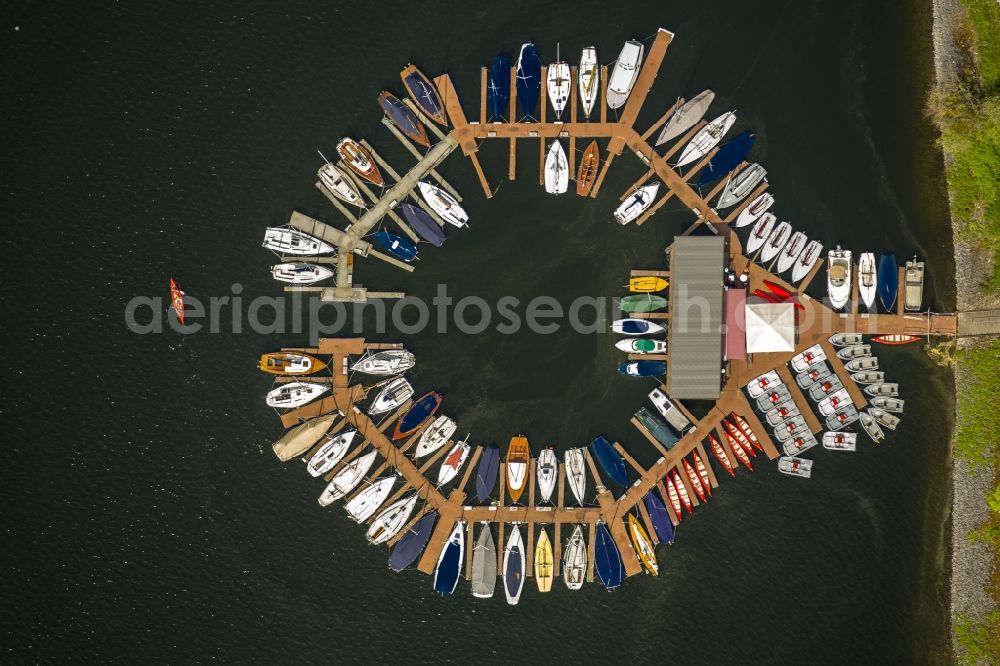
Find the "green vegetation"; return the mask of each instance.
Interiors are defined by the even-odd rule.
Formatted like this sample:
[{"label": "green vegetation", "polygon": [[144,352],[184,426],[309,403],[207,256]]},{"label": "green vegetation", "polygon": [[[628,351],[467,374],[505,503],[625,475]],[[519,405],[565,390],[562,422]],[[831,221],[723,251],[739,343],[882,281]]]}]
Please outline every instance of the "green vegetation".
[{"label": "green vegetation", "polygon": [[984,663],[997,663],[996,656],[1000,651],[1000,645],[996,645],[1000,637],[1000,614],[995,611],[983,623],[972,620],[965,615],[959,615],[954,620],[954,629],[958,642],[963,648],[963,652],[959,664],[971,666]]}]

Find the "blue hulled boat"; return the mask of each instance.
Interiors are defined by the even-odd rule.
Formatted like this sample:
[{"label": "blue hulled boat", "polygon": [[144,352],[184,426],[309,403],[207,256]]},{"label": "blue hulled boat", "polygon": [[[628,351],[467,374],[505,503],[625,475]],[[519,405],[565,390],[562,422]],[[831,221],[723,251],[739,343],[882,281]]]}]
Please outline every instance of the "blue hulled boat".
[{"label": "blue hulled boat", "polygon": [[490,498],[498,480],[500,452],[498,447],[492,445],[485,448],[481,457],[477,471],[476,482],[477,499],[481,502],[483,502]]},{"label": "blue hulled boat", "polygon": [[599,436],[591,442],[590,449],[592,454],[600,464],[602,468],[611,478],[614,482],[623,487],[628,485],[627,475],[623,457],[618,452],[604,436]]},{"label": "blue hulled boat", "polygon": [[611,590],[619,588],[624,578],[624,571],[623,562],[619,550],[606,526],[603,522],[597,522],[595,553],[595,567],[599,578],[606,589]]},{"label": "blue hulled boat", "polygon": [[431,535],[438,513],[432,510],[424,516],[399,540],[393,549],[389,561],[389,565],[392,570],[398,572],[412,565],[423,551]]},{"label": "blue hulled boat", "polygon": [[424,421],[432,416],[439,408],[443,400],[443,396],[437,392],[431,391],[418,399],[397,423],[392,436],[393,440],[399,440],[415,432]]},{"label": "blue hulled boat", "polygon": [[718,151],[709,164],[701,173],[694,185],[699,186],[706,185],[726,176],[729,172],[743,161],[754,143],[755,137],[753,133],[746,131],[720,147]]},{"label": "blue hulled boat", "polygon": [[464,557],[464,547],[465,521],[459,520],[455,525],[439,557],[434,578],[434,591],[445,596],[453,593],[458,581]]},{"label": "blue hulled boat", "polygon": [[522,45],[517,63],[516,82],[518,101],[525,116],[533,117],[534,110],[539,97],[541,82],[541,63],[533,44],[529,42]]},{"label": "blue hulled boat", "polygon": [[447,240],[443,230],[425,210],[407,202],[398,205],[406,220],[417,234],[425,241],[439,248]]},{"label": "blue hulled boat", "polygon": [[625,361],[620,364],[618,370],[622,375],[637,376],[664,376],[666,372],[666,367],[664,362],[660,361]]},{"label": "blue hulled boat", "polygon": [[645,497],[645,505],[657,537],[661,543],[672,544],[674,539],[674,530],[665,505],[661,498],[657,495],[655,491],[650,491]]},{"label": "blue hulled boat", "polygon": [[893,253],[886,253],[881,256],[878,270],[877,281],[877,286],[880,299],[883,306],[890,313],[894,311],[898,288],[898,267]]},{"label": "blue hulled boat", "polygon": [[488,81],[488,97],[493,120],[503,120],[508,110],[510,95],[510,72],[511,62],[508,56],[501,54],[495,58],[490,69]]},{"label": "blue hulled boat", "polygon": [[406,262],[411,262],[416,258],[417,252],[417,246],[408,239],[388,231],[380,230],[374,234],[376,241],[380,247],[396,257]]}]

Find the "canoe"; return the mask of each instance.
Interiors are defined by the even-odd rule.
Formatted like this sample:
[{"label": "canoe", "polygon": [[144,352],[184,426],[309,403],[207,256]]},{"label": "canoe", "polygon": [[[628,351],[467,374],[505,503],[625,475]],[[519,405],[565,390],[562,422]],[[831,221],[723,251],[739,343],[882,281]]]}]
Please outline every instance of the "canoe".
[{"label": "canoe", "polygon": [[723,189],[716,203],[717,208],[727,208],[735,205],[748,196],[765,179],[767,171],[763,166],[754,162],[735,175],[731,177]]},{"label": "canoe", "polygon": [[384,543],[396,535],[408,521],[418,498],[418,494],[414,493],[407,497],[394,503],[384,510],[374,519],[366,533],[367,540],[374,545]]},{"label": "canoe", "polygon": [[552,106],[557,120],[560,120],[571,92],[570,66],[565,62],[560,61],[550,64],[547,68],[546,82],[548,99]]},{"label": "canoe", "polygon": [[715,93],[710,90],[705,90],[700,93],[679,107],[665,124],[655,142],[656,148],[678,137],[699,122],[703,117],[714,99]]},{"label": "canoe", "polygon": [[742,162],[752,147],[756,136],[752,132],[746,131],[738,135],[727,143],[723,144],[709,162],[708,166],[701,171],[698,178],[693,184],[697,187],[701,187],[712,183],[724,177]]},{"label": "canoe", "polygon": [[612,331],[616,333],[635,336],[658,333],[663,331],[664,327],[657,323],[648,320],[631,318],[612,321]]},{"label": "canoe", "polygon": [[892,253],[882,254],[880,259],[878,271],[878,295],[884,309],[888,312],[893,312],[895,307],[899,280],[897,263]]},{"label": "canoe", "polygon": [[374,235],[377,245],[397,258],[405,262],[412,262],[417,256],[417,248],[415,244],[407,238],[385,230],[378,230]]},{"label": "canoe", "polygon": [[634,294],[620,299],[620,308],[623,312],[630,313],[647,313],[656,311],[662,309],[667,306],[667,299],[661,296],[648,294]]},{"label": "canoe", "polygon": [[273,451],[281,462],[285,462],[301,455],[318,443],[332,426],[338,415],[337,413],[330,413],[307,421],[289,430],[272,445]]},{"label": "canoe", "polygon": [[350,366],[351,371],[362,372],[366,374],[387,376],[400,374],[415,366],[415,356],[410,352],[403,349],[390,349],[371,353],[367,353]]},{"label": "canoe", "polygon": [[924,272],[924,262],[919,261],[915,255],[912,260],[905,262],[904,283],[904,310],[908,312],[915,312],[920,310],[923,298]]},{"label": "canoe", "polygon": [[681,500],[675,483],[669,474],[665,474],[663,484],[667,491],[667,498],[670,502],[670,506],[678,523],[682,522],[683,514]]},{"label": "canoe", "polygon": [[582,587],[587,571],[587,544],[584,538],[582,525],[576,525],[564,549],[562,566],[564,583],[569,590],[577,590]]},{"label": "canoe", "polygon": [[318,179],[325,189],[338,199],[361,208],[365,208],[365,202],[361,195],[360,191],[344,170],[334,164],[326,163],[317,172]]},{"label": "canoe", "polygon": [[554,573],[553,549],[546,530],[543,526],[540,530],[536,543],[533,561],[535,581],[538,591],[543,593],[551,591]]},{"label": "canoe", "polygon": [[581,158],[579,166],[576,173],[576,191],[579,196],[585,197],[589,195],[595,181],[600,161],[600,151],[598,143],[595,139],[588,145]]},{"label": "canoe", "polygon": [[358,523],[362,523],[372,516],[386,500],[391,492],[397,478],[396,474],[375,481],[349,501],[344,507],[349,517]]},{"label": "canoe", "polygon": [[611,444],[609,441],[602,436],[598,436],[592,442],[590,446],[591,455],[597,460],[607,475],[616,483],[620,486],[625,487],[628,485],[627,474],[623,457]]},{"label": "canoe", "polygon": [[753,467],[751,462],[749,453],[741,445],[737,439],[732,436],[729,432],[723,432],[725,438],[737,460],[751,471],[753,471]]},{"label": "canoe", "polygon": [[771,212],[765,212],[757,221],[753,227],[747,241],[745,253],[748,257],[753,254],[763,246],[769,237],[776,221],[776,217]]},{"label": "canoe", "polygon": [[666,370],[666,364],[662,361],[625,361],[620,364],[618,370],[620,374],[628,376],[648,377],[653,376],[665,376]]},{"label": "canoe", "polygon": [[526,563],[524,544],[518,524],[513,524],[504,552],[503,563],[503,579],[505,595],[509,605],[517,605],[523,589]]},{"label": "canoe", "polygon": [[506,460],[506,485],[508,494],[512,503],[516,503],[521,497],[525,489],[530,461],[530,451],[528,439],[522,436],[516,436],[511,438],[508,449]]},{"label": "canoe", "polygon": [[335,249],[332,245],[313,236],[293,229],[278,227],[270,227],[265,230],[265,236],[262,246],[280,254],[303,256],[333,253]]},{"label": "canoe", "polygon": [[[777,256],[787,243],[791,234],[791,227],[790,223],[786,221],[782,221],[774,228],[761,252],[760,259],[761,264],[769,262]],[[788,299],[788,296],[783,297]]]},{"label": "canoe", "polygon": [[686,487],[680,474],[676,468],[671,471],[672,475],[672,480],[682,503],[689,514],[693,513],[693,503],[692,503]]},{"label": "canoe", "polygon": [[763,452],[763,448],[749,424],[741,415],[731,412],[730,416],[735,423],[739,430],[756,450]]},{"label": "canoe", "polygon": [[652,575],[658,575],[658,564],[656,558],[652,541],[644,528],[632,514],[628,514],[627,521],[627,525],[633,546],[645,570]]},{"label": "canoe", "polygon": [[888,345],[898,345],[907,344],[921,340],[920,336],[909,335],[905,334],[888,334],[873,337],[872,342]]},{"label": "canoe", "polygon": [[730,459],[724,448],[715,437],[710,432],[708,436],[712,452],[717,461],[730,476],[735,477],[735,473],[733,463]]},{"label": "canoe", "polygon": [[661,340],[653,340],[642,338],[630,338],[617,341],[615,345],[616,348],[627,353],[640,354],[663,354],[666,350],[666,342]]},{"label": "canoe", "polygon": [[318,500],[320,506],[326,506],[352,492],[367,474],[377,457],[377,452],[373,450],[363,456],[356,458],[337,473],[326,487]]},{"label": "canoe", "polygon": [[634,277],[630,278],[628,287],[631,292],[638,293],[649,293],[658,292],[666,289],[669,284],[667,280],[661,277],[651,276],[645,276],[643,277]]},{"label": "canoe", "polygon": [[404,415],[398,421],[393,431],[392,440],[397,441],[414,433],[425,421],[436,413],[443,401],[443,395],[434,391],[430,391],[416,401]]},{"label": "canoe", "polygon": [[435,572],[433,586],[434,591],[443,595],[451,595],[456,588],[464,558],[465,520],[457,520],[455,525],[439,556]]},{"label": "canoe", "polygon": [[541,62],[533,44],[529,42],[522,45],[516,65],[516,81],[517,97],[524,115],[532,118],[538,100],[541,84]]},{"label": "canoe", "polygon": [[423,551],[433,531],[434,524],[438,515],[436,511],[430,511],[417,521],[395,545],[390,555],[389,568],[396,572],[400,572],[413,564]]},{"label": "canoe", "polygon": [[510,73],[511,63],[509,57],[501,54],[495,58],[489,71],[488,84],[488,96],[491,113],[491,120],[500,121],[507,117],[510,94]]},{"label": "canoe", "polygon": [[691,463],[685,458],[682,462],[683,467],[693,490],[701,502],[707,501],[707,496],[705,492],[700,478]]},{"label": "canoe", "polygon": [[454,444],[442,463],[439,469],[437,484],[440,487],[450,482],[457,474],[467,460],[471,448],[465,440]]},{"label": "canoe", "polygon": [[644,45],[640,42],[633,40],[628,40],[623,47],[608,78],[606,97],[609,108],[618,109],[624,105],[633,87],[638,76],[644,54]]},{"label": "canoe", "polygon": [[712,497],[712,487],[710,478],[706,466],[697,450],[693,450],[692,453],[692,461],[702,483],[703,489],[708,497]]},{"label": "canoe", "polygon": [[414,65],[410,64],[400,72],[400,76],[403,84],[412,100],[416,103],[423,113],[440,125],[447,126],[447,120],[444,107],[437,90],[428,78]]},{"label": "canoe", "polygon": [[497,482],[499,473],[500,456],[499,447],[492,445],[485,448],[481,456],[477,470],[476,481],[476,491],[479,502],[484,502],[491,497]]},{"label": "canoe", "polygon": [[446,235],[442,229],[425,210],[407,202],[404,202],[399,205],[405,219],[421,239],[439,248],[446,241]]},{"label": "canoe", "polygon": [[694,162],[705,156],[719,143],[735,122],[737,116],[732,112],[726,112],[715,119],[696,133],[683,150],[676,166],[681,167]]},{"label": "canoe", "polygon": [[650,491],[644,498],[645,505],[657,538],[661,543],[672,544],[674,539],[674,535],[673,524],[669,517],[666,507],[663,501],[654,491]]},{"label": "canoe", "polygon": [[595,568],[599,579],[608,591],[620,587],[624,578],[624,565],[619,551],[603,520],[596,523]]},{"label": "canoe", "polygon": [[858,277],[857,275],[859,295],[867,310],[871,311],[874,305],[877,291],[877,275],[874,254],[870,252],[865,252],[860,254],[858,268]]},{"label": "canoe", "polygon": [[291,382],[280,385],[267,393],[265,400],[266,404],[271,407],[289,409],[299,407],[312,401],[330,390],[330,385],[325,383],[311,382]]},{"label": "canoe", "polygon": [[336,149],[338,154],[351,171],[377,187],[382,187],[385,183],[372,154],[360,143],[350,138],[345,137],[338,142]]},{"label": "canoe", "polygon": [[754,447],[753,443],[733,422],[728,419],[723,419],[721,423],[727,433],[737,440],[743,450],[752,457],[756,457],[757,454],[755,449],[760,448],[762,451],[762,446]]},{"label": "canoe", "polygon": [[553,447],[547,447],[541,451],[535,462],[536,466],[535,478],[537,483],[541,502],[549,502],[555,489],[558,476],[558,462]]},{"label": "canoe", "polygon": [[445,415],[439,415],[434,420],[421,434],[416,446],[414,453],[414,458],[416,459],[427,456],[441,448],[454,434],[457,429],[457,424],[449,417]]},{"label": "canoe", "polygon": [[615,220],[620,224],[624,225],[639,218],[652,204],[656,197],[660,187],[660,182],[651,185],[647,185],[639,188],[621,203],[614,213]]},{"label": "canoe", "polygon": [[564,454],[564,466],[567,482],[573,495],[576,499],[579,505],[583,506],[586,495],[586,465],[583,450],[579,448],[568,449]]},{"label": "canoe", "polygon": [[568,190],[569,174],[567,156],[560,142],[557,138],[550,146],[544,164],[544,179],[546,192],[550,194],[563,194]]},{"label": "canoe", "polygon": [[491,598],[494,593],[497,576],[497,557],[495,544],[492,534],[491,523],[483,521],[480,527],[480,534],[475,543],[472,560],[472,573],[471,584],[473,596],[479,598]]},{"label": "canoe", "polygon": [[273,352],[261,355],[258,366],[260,370],[269,374],[286,376],[291,375],[307,375],[316,373],[324,368],[325,364],[315,357],[304,353],[282,352]]},{"label": "canoe", "polygon": [[807,237],[802,231],[797,231],[791,237],[779,256],[776,266],[777,275],[787,272],[804,249],[808,241]]},{"label": "canoe", "polygon": [[808,243],[803,251],[793,265],[792,282],[798,282],[806,277],[818,260],[822,252],[823,248],[822,244],[815,240]]},{"label": "canoe", "polygon": [[769,292],[758,289],[753,291],[753,295],[763,299],[769,303],[780,304],[782,300],[773,294]]},{"label": "canoe", "polygon": [[774,202],[774,196],[767,192],[763,192],[750,202],[740,213],[733,225],[737,228],[748,226],[756,221],[762,215],[771,208]]},{"label": "canoe", "polygon": [[307,466],[308,473],[314,478],[322,476],[331,470],[342,459],[349,449],[357,434],[357,428],[351,428],[332,436],[327,435],[327,442],[322,445],[312,457]]},{"label": "canoe", "polygon": [[382,91],[378,97],[378,102],[384,113],[401,132],[411,140],[420,145],[426,147],[430,146],[426,130],[423,124],[418,120],[417,116],[394,95],[386,91]]},{"label": "canoe", "polygon": [[335,272],[330,267],[302,262],[289,262],[287,263],[280,263],[272,266],[272,276],[275,280],[292,284],[312,284],[334,276]]},{"label": "canoe", "polygon": [[418,181],[418,188],[425,201],[432,210],[447,223],[459,228],[467,226],[469,216],[452,195],[440,188],[425,181]]},{"label": "canoe", "polygon": [[398,377],[386,383],[372,402],[367,411],[369,415],[376,416],[393,410],[404,404],[413,394],[414,390],[410,383],[403,377]]},{"label": "canoe", "polygon": [[600,70],[595,47],[587,47],[582,50],[578,73],[578,85],[585,118],[589,120],[598,96],[599,90]]}]

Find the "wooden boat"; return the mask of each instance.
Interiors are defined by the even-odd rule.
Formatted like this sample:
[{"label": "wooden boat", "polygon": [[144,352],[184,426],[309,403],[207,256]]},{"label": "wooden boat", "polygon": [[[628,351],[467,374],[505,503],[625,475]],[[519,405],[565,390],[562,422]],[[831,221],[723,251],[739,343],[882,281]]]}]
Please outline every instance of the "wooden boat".
[{"label": "wooden boat", "polygon": [[669,284],[667,280],[661,277],[651,276],[644,276],[642,277],[634,277],[630,278],[628,287],[631,292],[638,293],[649,293],[658,292],[666,289]]},{"label": "wooden boat", "polygon": [[735,473],[732,461],[729,458],[725,450],[713,434],[709,433],[708,436],[709,441],[712,452],[717,461],[731,477],[735,477]]},{"label": "wooden boat", "polygon": [[771,370],[753,379],[746,387],[750,396],[754,398],[758,397],[771,388],[782,384],[781,379],[775,371]]},{"label": "wooden boat", "polygon": [[740,415],[731,411],[730,416],[733,420],[739,429],[756,450],[763,452],[763,448],[755,434],[753,432],[748,422]]},{"label": "wooden boat", "polygon": [[858,384],[873,384],[882,383],[884,380],[884,372],[859,372],[851,374],[851,379]]},{"label": "wooden boat", "polygon": [[587,47],[582,50],[578,73],[578,86],[585,118],[589,120],[599,93],[600,68],[598,62],[595,47]]},{"label": "wooden boat", "polygon": [[308,354],[297,352],[272,352],[261,355],[259,362],[259,369],[266,373],[285,376],[292,375],[307,375],[321,371],[325,366],[319,359]]},{"label": "wooden boat", "polygon": [[749,256],[758,251],[765,243],[769,237],[776,221],[776,217],[771,212],[765,212],[757,221],[751,231],[750,235],[747,240],[747,244],[744,252]]},{"label": "wooden boat", "polygon": [[387,499],[397,478],[395,474],[375,481],[349,501],[344,507],[350,518],[359,523],[367,521]]},{"label": "wooden boat", "polygon": [[529,42],[522,45],[519,54],[516,64],[516,83],[517,97],[523,112],[526,117],[532,118],[541,87],[541,62],[538,56],[534,45]]},{"label": "wooden boat", "polygon": [[879,362],[877,357],[867,357],[857,358],[845,363],[845,369],[852,374],[877,370],[879,366]]},{"label": "wooden boat", "polygon": [[821,361],[826,361],[826,355],[821,345],[815,344],[793,357],[790,362],[794,370],[801,373],[811,366]]},{"label": "wooden boat", "polygon": [[439,393],[430,391],[416,401],[407,412],[398,421],[393,431],[392,440],[397,441],[412,434],[428,419],[436,413],[443,401],[443,396]]},{"label": "wooden boat", "polygon": [[686,458],[682,460],[682,464],[690,482],[692,488],[700,501],[704,502],[707,501],[707,495],[704,489],[701,479],[689,461]]},{"label": "wooden boat", "polygon": [[681,167],[696,161],[708,154],[722,139],[735,122],[737,116],[732,112],[726,112],[715,119],[699,131],[684,148],[676,166]]},{"label": "wooden boat", "polygon": [[418,120],[417,116],[394,95],[386,91],[382,91],[378,97],[378,102],[384,113],[397,128],[407,137],[414,142],[424,147],[431,147],[424,125]]},{"label": "wooden boat", "polygon": [[596,525],[595,568],[599,579],[607,590],[617,589],[624,580],[624,565],[620,553],[614,540],[603,521],[598,521]]},{"label": "wooden boat", "polygon": [[416,244],[403,236],[384,230],[379,230],[373,234],[377,245],[384,250],[398,259],[408,263],[414,261],[417,257],[418,250]]},{"label": "wooden boat", "polygon": [[307,421],[290,429],[272,445],[273,451],[281,462],[285,462],[303,454],[319,442],[331,427],[338,416],[338,413],[330,413]]},{"label": "wooden boat", "polygon": [[776,257],[788,242],[792,229],[790,223],[782,220],[774,229],[771,233],[761,252],[760,260],[761,264],[769,262]]},{"label": "wooden boat", "polygon": [[624,105],[637,79],[644,54],[644,45],[640,42],[633,40],[628,40],[623,47],[616,61],[608,80],[606,96],[608,106],[612,109],[618,109]]},{"label": "wooden boat", "polygon": [[320,182],[325,189],[338,199],[360,208],[365,208],[365,202],[358,188],[345,171],[338,166],[328,162],[318,169],[317,175]]},{"label": "wooden boat", "polygon": [[841,348],[837,352],[838,357],[846,361],[863,358],[871,356],[871,349],[870,345],[862,344],[858,344]]},{"label": "wooden boat", "polygon": [[742,447],[738,440],[731,435],[728,431],[723,433],[734,455],[736,456],[737,460],[751,471],[753,471],[753,467],[751,462],[749,453]]},{"label": "wooden boat", "polygon": [[576,499],[578,504],[583,506],[586,495],[586,465],[583,449],[577,448],[567,450],[564,454],[564,465],[567,482],[573,495]]},{"label": "wooden boat", "polygon": [[476,476],[476,489],[478,501],[482,503],[492,496],[493,490],[496,486],[499,474],[500,457],[499,448],[493,444],[484,449],[483,453],[480,458]]},{"label": "wooden boat", "polygon": [[491,112],[491,121],[501,121],[506,118],[510,94],[510,74],[511,62],[508,56],[501,54],[494,59],[489,72],[488,81],[488,96]]},{"label": "wooden boat", "polygon": [[667,299],[661,296],[650,294],[633,294],[620,299],[619,307],[622,311],[628,313],[648,313],[663,309],[667,306]]},{"label": "wooden boat", "polygon": [[334,253],[335,248],[328,243],[308,234],[293,229],[278,227],[268,227],[265,232],[264,247],[275,252],[287,255],[305,256]]},{"label": "wooden boat", "polygon": [[312,382],[289,382],[278,386],[266,394],[266,404],[271,407],[289,409],[299,407],[312,401],[330,390],[330,385],[326,383]]},{"label": "wooden boat", "polygon": [[[571,93],[571,82],[569,65],[562,60],[549,65],[547,69],[547,96],[553,108],[557,121],[561,117]],[[558,45],[557,47],[557,59],[558,57]]]},{"label": "wooden boat", "polygon": [[454,591],[461,573],[461,569],[464,562],[464,542],[466,521],[459,519],[455,524],[439,556],[434,576],[433,587],[436,592],[442,595],[451,595]]},{"label": "wooden boat", "polygon": [[663,501],[655,491],[651,491],[644,497],[644,502],[654,531],[657,538],[661,543],[672,544],[674,539],[674,535],[673,524],[667,512],[667,508]]},{"label": "wooden boat", "polygon": [[888,253],[881,256],[878,271],[878,291],[879,297],[884,309],[888,312],[894,312],[897,295],[899,279],[897,264],[893,253]]},{"label": "wooden boat", "polygon": [[726,176],[735,168],[741,164],[751,149],[755,140],[755,134],[746,130],[721,146],[710,160],[705,168],[701,170],[693,184],[695,188],[704,187]]},{"label": "wooden boat", "polygon": [[715,97],[714,92],[706,89],[677,108],[666,123],[655,141],[655,147],[661,146],[686,132],[702,119]]},{"label": "wooden boat", "polygon": [[615,210],[614,215],[615,220],[620,224],[624,225],[639,218],[652,204],[656,197],[660,187],[660,183],[658,182],[651,185],[647,185],[639,188],[631,195],[623,201],[619,207]]},{"label": "wooden boat", "polygon": [[398,375],[412,368],[415,364],[415,356],[410,352],[404,349],[388,349],[364,355],[350,366],[351,371],[380,376]]},{"label": "wooden boat", "polygon": [[551,591],[554,574],[553,550],[546,530],[543,526],[539,532],[538,538],[536,542],[534,556],[534,575],[536,584],[538,591],[543,593]]},{"label": "wooden boat", "polygon": [[652,542],[647,532],[631,512],[627,518],[627,525],[633,546],[645,570],[652,575],[658,575],[658,565]]},{"label": "wooden boat", "polygon": [[778,470],[784,474],[806,478],[810,478],[813,461],[808,459],[785,456],[779,457]]},{"label": "wooden boat", "polygon": [[410,64],[400,72],[401,80],[409,95],[424,114],[440,125],[447,126],[447,121],[444,106],[435,87],[431,82],[415,65]]},{"label": "wooden boat", "polygon": [[441,448],[453,436],[457,429],[457,425],[454,420],[445,415],[439,415],[435,419],[421,434],[416,446],[414,453],[414,458],[418,459],[431,454]]},{"label": "wooden boat", "polygon": [[519,525],[515,523],[511,527],[511,531],[504,550],[503,565],[504,576],[503,580],[506,599],[508,604],[517,605],[523,588],[526,569],[526,560],[524,543],[521,534]]},{"label": "wooden boat", "polygon": [[350,138],[344,137],[336,146],[337,152],[345,164],[357,175],[377,187],[383,187],[385,182],[371,153],[360,143]]},{"label": "wooden boat", "polygon": [[693,503],[692,503],[686,487],[678,470],[675,468],[671,470],[672,476],[672,480],[682,503],[689,515],[693,512]]},{"label": "wooden boat", "polygon": [[884,383],[869,385],[864,388],[864,392],[870,396],[875,397],[883,396],[890,397],[898,397],[898,383]]},{"label": "wooden boat", "polygon": [[368,409],[368,414],[372,416],[376,416],[393,410],[403,405],[406,401],[410,399],[414,392],[412,385],[405,379],[401,377],[397,377],[384,385],[382,389],[377,395]]},{"label": "wooden boat", "polygon": [[727,208],[735,205],[748,196],[765,179],[767,171],[763,166],[757,163],[753,163],[729,179],[722,191],[716,203],[717,208]]},{"label": "wooden boat", "polygon": [[799,282],[807,276],[818,260],[822,252],[823,248],[822,244],[814,240],[808,243],[793,266],[792,279],[793,282]]},{"label": "wooden boat", "polygon": [[318,501],[321,506],[326,506],[352,492],[368,473],[376,458],[377,452],[373,450],[363,456],[354,459],[336,474],[325,488]]},{"label": "wooden boat", "polygon": [[827,292],[831,307],[835,310],[840,310],[845,307],[850,297],[852,285],[851,278],[852,264],[850,250],[844,250],[838,245],[835,250],[830,251],[828,255],[827,276]]},{"label": "wooden boat", "polygon": [[384,510],[373,520],[366,533],[366,539],[373,545],[384,543],[396,535],[408,521],[418,498],[418,494],[414,493],[394,503]]},{"label": "wooden boat", "polygon": [[544,164],[544,171],[545,191],[550,194],[564,194],[568,189],[569,176],[567,156],[558,138],[551,143]]},{"label": "wooden boat", "polygon": [[666,342],[661,340],[653,340],[642,338],[630,338],[617,341],[615,345],[618,350],[633,354],[661,354],[666,352]]},{"label": "wooden boat", "polygon": [[521,497],[526,485],[528,469],[530,462],[530,450],[527,438],[522,436],[516,436],[511,438],[508,449],[506,460],[507,491],[512,503],[518,502]]},{"label": "wooden boat", "polygon": [[473,596],[479,598],[490,598],[494,595],[496,581],[498,576],[497,569],[497,555],[490,522],[482,521],[480,528],[480,533],[475,543],[472,562],[472,575],[471,584]]},{"label": "wooden boat", "polygon": [[455,477],[466,461],[470,452],[471,448],[466,441],[460,441],[455,444],[446,456],[439,469],[437,484],[440,487],[450,482]]},{"label": "wooden boat", "polygon": [[901,420],[897,417],[882,409],[875,407],[870,407],[867,411],[869,415],[877,421],[880,425],[890,429],[895,430]]},{"label": "wooden boat", "polygon": [[170,277],[170,296],[172,309],[181,325],[185,325],[185,302],[184,298],[185,294],[180,288],[174,278]]},{"label": "wooden boat", "polygon": [[311,284],[335,276],[334,270],[326,266],[301,262],[290,262],[288,263],[280,263],[272,266],[272,276],[275,280],[292,284]]},{"label": "wooden boat", "polygon": [[558,477],[558,461],[552,447],[547,447],[541,452],[536,460],[536,472],[535,476],[538,487],[541,502],[549,502],[555,490],[556,484]]},{"label": "wooden boat", "polygon": [[865,411],[859,412],[860,422],[862,427],[872,440],[876,444],[884,440],[884,432],[872,416]]},{"label": "wooden boat", "polygon": [[307,471],[313,478],[322,476],[331,470],[342,459],[349,449],[357,434],[357,429],[351,428],[332,436],[327,434],[327,440],[312,457],[307,465]]},{"label": "wooden boat", "polygon": [[418,181],[418,188],[422,196],[430,208],[447,223],[459,228],[467,226],[469,218],[467,214],[454,197],[442,189],[425,181]]},{"label": "wooden boat", "polygon": [[423,209],[408,202],[403,202],[399,206],[407,222],[419,236],[423,240],[436,247],[442,246],[446,239],[446,235],[442,229],[430,214]]},{"label": "wooden boat", "polygon": [[611,480],[620,486],[624,487],[628,486],[627,474],[623,457],[611,444],[609,441],[602,436],[597,436],[590,445],[590,453],[594,457]]},{"label": "wooden boat", "polygon": [[823,447],[829,450],[849,451],[852,452],[856,450],[857,433],[829,431],[824,433],[822,439]]},{"label": "wooden boat", "polygon": [[921,309],[923,295],[924,275],[924,262],[918,261],[915,255],[912,260],[907,261],[905,265],[904,282],[904,310],[908,312],[915,312]]},{"label": "wooden boat", "polygon": [[870,252],[865,252],[860,254],[858,268],[858,285],[859,295],[867,310],[871,311],[874,305],[877,289],[877,275],[874,254]]},{"label": "wooden boat", "polygon": [[600,151],[598,143],[595,139],[588,145],[581,158],[579,166],[576,173],[576,191],[579,196],[584,197],[589,196],[596,178],[600,161]]},{"label": "wooden boat", "polygon": [[801,253],[804,249],[808,241],[806,236],[803,232],[799,231],[793,234],[779,256],[776,268],[777,273],[780,274],[787,272],[792,266],[795,260]]},{"label": "wooden boat", "polygon": [[876,407],[892,413],[903,413],[905,401],[901,399],[883,396],[872,398],[871,403],[874,407]]},{"label": "wooden boat", "polygon": [[863,340],[862,334],[858,333],[849,333],[848,332],[832,334],[827,340],[836,347],[847,347],[855,345],[862,344]]},{"label": "wooden boat", "polygon": [[683,516],[681,500],[676,486],[671,478],[671,477],[668,473],[664,478],[664,486],[667,491],[667,496],[671,508],[678,523],[680,523]]},{"label": "wooden boat", "polygon": [[872,337],[872,342],[887,345],[900,345],[907,344],[921,340],[922,339],[918,336],[903,334],[889,334]]},{"label": "wooden boat", "polygon": [[438,515],[436,511],[430,511],[417,521],[415,525],[407,531],[404,535],[396,544],[391,553],[389,564],[390,569],[396,572],[400,572],[410,566],[422,552],[433,531],[434,524]]},{"label": "wooden boat", "polygon": [[736,228],[746,227],[758,220],[761,216],[771,208],[774,202],[774,196],[767,192],[763,192],[750,202],[740,213],[733,225]]},{"label": "wooden boat", "polygon": [[583,529],[581,525],[576,525],[564,549],[563,556],[563,577],[566,587],[571,590],[577,590],[582,587],[587,571],[587,545],[583,535]]},{"label": "wooden boat", "polygon": [[663,331],[664,327],[658,323],[643,319],[631,318],[616,320],[612,322],[612,332],[620,334],[638,336],[659,333]]}]

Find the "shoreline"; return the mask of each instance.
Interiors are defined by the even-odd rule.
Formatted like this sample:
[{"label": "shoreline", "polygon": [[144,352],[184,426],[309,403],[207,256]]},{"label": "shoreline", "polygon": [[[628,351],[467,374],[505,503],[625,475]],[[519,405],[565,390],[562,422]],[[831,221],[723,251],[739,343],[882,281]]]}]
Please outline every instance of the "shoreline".
[{"label": "shoreline", "polygon": [[[993,470],[987,465],[971,473],[968,463],[953,454],[951,469],[952,484],[950,517],[948,523],[950,538],[949,616],[951,623],[949,631],[953,657],[958,660],[960,647],[955,634],[955,619],[961,615],[981,623],[995,606],[987,588],[992,573],[994,557],[992,548],[985,542],[973,543],[968,540],[969,532],[981,526],[989,518],[989,510],[984,498],[992,488]],[[957,311],[998,307],[1000,299],[981,293],[977,277],[982,275],[991,262],[989,254],[961,238],[951,213],[951,202],[949,196],[949,221],[952,227],[955,270]],[[932,0],[933,8],[932,31],[936,88],[947,88],[957,81],[959,60],[953,38],[959,6],[958,0]],[[957,397],[961,394],[958,388],[967,384],[961,365],[953,362],[953,379]],[[976,338],[957,338],[957,348],[976,347]],[[957,427],[957,402],[956,398],[951,446],[953,450]],[[945,169],[950,165],[948,155],[941,155]]]}]

